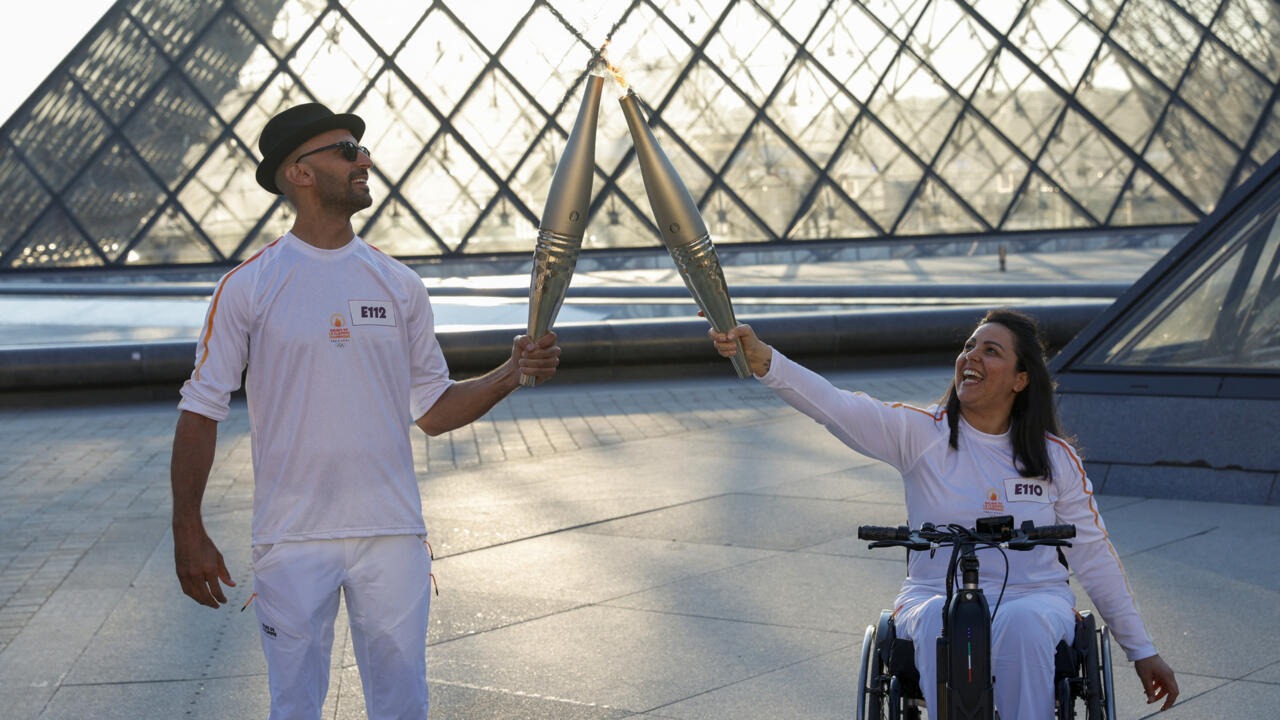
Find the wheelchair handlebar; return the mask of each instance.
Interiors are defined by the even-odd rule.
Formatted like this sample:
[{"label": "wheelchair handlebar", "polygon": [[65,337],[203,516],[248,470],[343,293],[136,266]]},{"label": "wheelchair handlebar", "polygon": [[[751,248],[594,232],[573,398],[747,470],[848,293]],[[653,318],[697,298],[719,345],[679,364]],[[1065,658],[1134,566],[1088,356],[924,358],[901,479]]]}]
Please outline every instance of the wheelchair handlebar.
[{"label": "wheelchair handlebar", "polygon": [[858,539],[871,541],[871,548],[896,546],[916,550],[967,543],[1005,546],[1012,550],[1028,550],[1041,545],[1070,546],[1068,540],[1076,536],[1076,527],[1070,524],[1061,524],[1037,526],[1030,520],[1024,521],[1020,527],[1014,528],[1012,516],[1001,516],[993,518],[983,518],[975,523],[976,529],[953,524],[939,527],[931,523],[924,523],[920,528],[912,529],[905,525],[895,527],[875,526],[859,526]]}]

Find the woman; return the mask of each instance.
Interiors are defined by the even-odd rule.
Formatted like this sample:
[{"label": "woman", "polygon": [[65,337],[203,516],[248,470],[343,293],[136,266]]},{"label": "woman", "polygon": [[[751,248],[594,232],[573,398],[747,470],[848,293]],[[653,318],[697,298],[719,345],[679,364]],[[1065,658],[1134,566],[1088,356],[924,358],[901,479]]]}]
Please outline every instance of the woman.
[{"label": "woman", "polygon": [[[840,390],[761,341],[747,324],[725,333],[708,332],[720,355],[732,357],[740,340],[752,372],[785,401],[820,423],[851,448],[892,465],[902,473],[909,526],[956,523],[968,527],[980,516],[1014,515],[1016,526],[1029,519],[1040,525],[1070,522],[1078,529],[1072,547],[1064,549],[1069,564],[1135,668],[1150,704],[1163,700],[1161,711],[1172,706],[1179,693],[1173,670],[1158,655],[1139,614],[1117,554],[1109,540],[1079,456],[1061,436],[1039,328],[1033,318],[1011,309],[996,309],[984,316],[956,359],[953,380],[941,403],[925,409],[880,402],[863,394]],[[1054,647],[1074,631],[1074,597],[1068,585],[1068,571],[1051,551],[1008,553],[1008,581],[991,627],[996,707],[1005,718],[1052,718]],[[911,553],[907,576],[895,605],[895,622],[900,635],[915,640],[916,664],[922,678],[935,677],[935,639],[941,630],[948,554]],[[1006,572],[1003,561],[981,564],[981,583],[994,608]],[[921,682],[928,708],[937,707],[935,682]]]}]

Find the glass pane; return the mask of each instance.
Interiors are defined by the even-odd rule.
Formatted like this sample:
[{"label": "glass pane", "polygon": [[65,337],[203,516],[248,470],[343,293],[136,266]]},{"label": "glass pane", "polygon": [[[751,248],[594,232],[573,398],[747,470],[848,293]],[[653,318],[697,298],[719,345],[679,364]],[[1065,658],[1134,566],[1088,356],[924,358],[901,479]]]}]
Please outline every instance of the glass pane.
[{"label": "glass pane", "polygon": [[417,256],[438,255],[442,248],[427,232],[424,220],[399,198],[392,196],[376,217],[372,218],[367,226],[360,230],[360,235],[371,244],[386,253],[399,256]]},{"label": "glass pane", "polygon": [[1199,42],[1202,31],[1167,2],[1127,2],[1109,37],[1147,68],[1168,87],[1175,86]]},{"label": "glass pane", "polygon": [[222,133],[222,127],[210,114],[206,105],[201,102],[189,85],[175,76],[166,81],[149,104],[140,108],[130,119],[124,129],[125,135],[148,165],[169,187],[176,186],[199,162]]},{"label": "glass pane", "polygon": [[326,15],[321,24],[296,51],[290,60],[289,66],[322,101],[337,113],[352,107],[383,64],[375,51],[337,12]]},{"label": "glass pane", "polygon": [[[442,136],[408,175],[402,190],[405,201],[430,222],[432,228],[449,248],[454,249],[460,246],[490,200],[496,193],[496,185],[454,136]],[[468,247],[472,252],[485,252],[484,247]]]},{"label": "glass pane", "polygon": [[1021,21],[1010,34],[1010,39],[1016,47],[1063,88],[1069,91],[1075,88],[1093,56],[1101,40],[1095,27],[1076,11],[1058,0],[1032,0]]},{"label": "glass pane", "polygon": [[444,12],[432,12],[410,38],[396,58],[397,65],[407,73],[407,80],[416,85],[429,103],[437,107],[442,114],[449,114],[484,70],[488,56],[462,32]]},{"label": "glass pane", "polygon": [[857,114],[857,109],[849,98],[808,62],[802,59],[790,71],[773,103],[768,107],[768,114],[813,160],[822,165],[828,162]]},{"label": "glass pane", "polygon": [[396,73],[384,72],[374,83],[354,112],[366,121],[366,131],[360,142],[371,149],[375,172],[394,184],[398,184],[408,168],[439,130],[440,125],[435,115],[417,99]]},{"label": "glass pane", "polygon": [[256,161],[247,157],[238,146],[225,142],[217,145],[210,156],[179,194],[179,201],[225,257],[232,257],[240,245],[245,242],[251,230],[269,209],[276,198],[263,190],[255,181]]},{"label": "glass pane", "polygon": [[50,202],[52,198],[14,150],[7,146],[0,146],[0,195],[7,200],[0,204],[0,257],[8,254],[11,247],[21,239],[23,234]]},{"label": "glass pane", "polygon": [[551,112],[560,105],[566,96],[566,89],[575,87],[578,79],[587,71],[594,49],[578,38],[555,15],[540,6],[511,40],[502,57],[504,66],[526,93],[534,97],[546,112]]},{"label": "glass pane", "polygon": [[113,27],[96,37],[82,58],[70,70],[103,111],[115,122],[123,121],[124,115],[138,105],[140,98],[167,69],[169,65],[148,40],[126,16],[120,16]]},{"label": "glass pane", "polygon": [[1100,223],[1106,220],[1124,187],[1133,165],[1132,159],[1108,139],[1091,123],[1074,111],[1068,111],[1052,136],[1039,161],[1040,167],[1061,187],[1070,194]]},{"label": "glass pane", "polygon": [[1240,368],[1270,368],[1280,367],[1280,337],[1277,265],[1280,260],[1280,206],[1273,191],[1232,229],[1228,229],[1223,242],[1208,243],[1200,252],[1201,257],[1188,259],[1181,264],[1182,278],[1176,278],[1157,296],[1131,311],[1131,320],[1116,329],[1085,362],[1127,367]]},{"label": "glass pane", "polygon": [[864,116],[857,121],[846,144],[829,173],[845,193],[885,231],[893,226],[923,176],[923,167],[902,148],[898,141],[884,131],[880,126]]},{"label": "glass pane", "polygon": [[1033,230],[1072,227],[1090,227],[1096,222],[1093,218],[1086,216],[1064,192],[1043,175],[1036,173],[1028,178],[1025,185],[1010,211],[1009,216],[1000,229],[1005,230]]},{"label": "glass pane", "polygon": [[182,213],[170,204],[159,216],[146,234],[128,252],[125,262],[129,264],[145,265],[150,264],[198,263],[214,262],[225,259],[214,254],[207,244],[198,240],[201,234]]},{"label": "glass pane", "polygon": [[904,53],[889,71],[884,84],[873,98],[869,107],[898,139],[922,158],[929,159],[933,157],[961,109],[961,103],[948,92],[929,71]]},{"label": "glass pane", "polygon": [[10,267],[22,269],[34,269],[58,267],[79,267],[100,266],[104,264],[100,249],[87,239],[60,208],[50,207],[44,212],[28,235],[23,247],[8,260]]},{"label": "glass pane", "polygon": [[792,240],[812,240],[869,237],[876,236],[877,231],[854,206],[848,203],[832,185],[824,184],[817,194],[813,203],[793,231]]},{"label": "glass pane", "polygon": [[164,191],[147,172],[144,165],[132,151],[116,143],[102,153],[80,173],[65,197],[68,208],[87,230],[112,262],[135,237],[164,201]]},{"label": "glass pane", "polygon": [[372,37],[375,43],[388,55],[392,53],[423,16],[425,9],[429,7],[429,3],[387,2],[383,0],[345,0],[344,7],[361,29]]},{"label": "glass pane", "polygon": [[261,36],[265,37],[277,55],[283,56],[303,35],[325,11],[328,0],[237,0],[237,5],[243,17]]},{"label": "glass pane", "polygon": [[1002,52],[971,101],[975,109],[992,122],[995,127],[1028,155],[1035,156],[1046,143],[1054,125],[1060,118],[1065,102],[1059,95],[1051,90],[1016,57],[1012,53]]},{"label": "glass pane", "polygon": [[908,45],[949,87],[963,96],[968,96],[985,72],[994,55],[997,42],[982,25],[976,22],[956,4],[935,2],[930,4],[911,36]]},{"label": "glass pane", "polygon": [[866,10],[855,3],[837,3],[822,19],[808,47],[811,57],[831,74],[842,88],[864,103],[880,83],[885,70],[890,64],[899,47],[898,41],[885,33],[873,19],[865,14]]},{"label": "glass pane", "polygon": [[537,225],[526,218],[514,212],[506,198],[500,198],[481,219],[478,225],[468,240],[465,250],[474,253],[473,247],[482,248],[484,252],[526,252],[532,254],[536,241]]},{"label": "glass pane", "polygon": [[801,158],[792,147],[766,126],[758,125],[739,149],[728,168],[723,173],[724,179],[768,226],[774,237],[785,236],[794,220],[800,204],[816,180],[816,171]]},{"label": "glass pane", "polygon": [[27,114],[13,118],[14,129],[11,139],[37,173],[56,190],[62,190],[106,139],[110,129],[106,120],[86,100],[69,80],[63,80]]},{"label": "glass pane", "polygon": [[936,181],[930,178],[925,181],[899,225],[890,232],[906,235],[927,235],[943,233],[974,232],[985,230],[980,222],[959,204],[955,197]]},{"label": "glass pane", "polygon": [[733,6],[720,31],[707,46],[706,52],[709,61],[720,70],[749,97],[765,98],[780,79],[788,62],[795,54],[796,46],[784,36],[750,4],[740,3]]},{"label": "glass pane", "polygon": [[1170,109],[1147,153],[1146,159],[1156,171],[1165,177],[1185,195],[1193,200],[1204,213],[1211,212],[1226,188],[1226,182],[1236,163],[1238,154],[1180,104],[1174,104]]},{"label": "glass pane", "polygon": [[[502,12],[495,12],[492,3],[478,2],[464,2],[447,2],[449,10],[471,34],[475,35],[488,53],[495,53],[511,35],[517,23],[521,22],[533,8],[534,3],[522,4]],[[444,40],[447,44],[454,41],[472,44],[469,39],[457,38],[449,38],[448,35],[463,35],[451,21],[443,17],[432,17],[443,13],[433,12],[427,17],[437,30],[427,31],[420,30],[416,35],[422,35],[433,40]],[[445,21],[455,28],[452,33],[443,34],[437,31]],[[434,3],[406,3],[408,4],[426,6]],[[377,4],[381,6],[385,0],[380,0]]]},{"label": "glass pane", "polygon": [[1129,61],[1108,45],[1103,48],[1097,60],[1086,73],[1076,97],[1097,120],[1132,148],[1140,150],[1153,129],[1154,124],[1167,102],[1168,94],[1155,83],[1145,70]]},{"label": "glass pane", "polygon": [[219,8],[219,3],[201,2],[191,2],[187,0],[138,0],[130,6],[130,12],[159,44],[170,58],[176,57],[185,50]]},{"label": "glass pane", "polygon": [[965,199],[991,226],[998,226],[1028,171],[1027,163],[981,121],[969,114],[962,119],[938,158],[934,169],[939,178]]},{"label": "glass pane", "polygon": [[490,167],[502,178],[506,178],[531,145],[546,120],[525,102],[520,93],[503,74],[495,72],[481,79],[476,89],[459,109],[454,118],[455,127],[468,141],[478,154],[484,164]]},{"label": "glass pane", "polygon": [[1280,52],[1275,39],[1280,36],[1280,15],[1273,0],[1226,0],[1226,6],[1212,30],[1219,39],[1240,54],[1259,72],[1272,83],[1280,78]]},{"label": "glass pane", "polygon": [[[756,110],[747,104],[737,92],[726,86],[717,74],[705,64],[700,63],[693,68],[688,80],[682,85],[660,117],[663,133],[670,132],[670,128],[678,128],[681,139],[712,168],[718,171],[728,163],[733,152],[755,118]],[[664,150],[670,156],[673,152],[671,141],[659,138]],[[648,116],[651,126],[655,118]]]},{"label": "glass pane", "polygon": [[255,159],[260,158],[258,140],[262,130],[271,117],[287,108],[296,104],[313,100],[297,84],[293,76],[283,71],[272,76],[261,88],[261,92],[250,106],[246,109],[234,128],[237,136],[245,146],[252,149]]},{"label": "glass pane", "polygon": [[1271,95],[1272,87],[1232,56],[1218,43],[1208,42],[1204,46],[1189,74],[1179,96],[1186,101],[1230,140],[1242,148],[1246,144],[1262,111]]},{"label": "glass pane", "polygon": [[268,54],[243,23],[227,15],[218,18],[203,38],[200,46],[183,61],[182,68],[186,79],[196,88],[206,101],[219,110],[224,118],[234,117],[276,66],[275,60],[263,57]]},{"label": "glass pane", "polygon": [[758,213],[754,212],[755,208],[748,208],[727,193],[720,191],[712,193],[701,213],[708,226],[713,242],[730,243],[739,243],[760,242],[771,238],[768,229],[762,226]]},{"label": "glass pane", "polygon": [[1123,194],[1113,214],[1108,222],[1114,224],[1132,225],[1155,224],[1173,224],[1194,222],[1198,217],[1179,201],[1169,194],[1168,190],[1146,173],[1141,171],[1136,171],[1129,187]]},{"label": "glass pane", "polygon": [[871,0],[862,4],[866,6],[866,10],[874,17],[877,24],[883,24],[891,35],[899,39],[906,37],[922,13],[932,4],[932,0]]},{"label": "glass pane", "polygon": [[1267,117],[1262,120],[1263,126],[1259,132],[1252,154],[1253,158],[1259,165],[1263,164],[1271,157],[1280,151],[1280,103],[1273,105]]},{"label": "glass pane", "polygon": [[[656,248],[664,246],[654,227],[650,209],[641,189],[641,205],[628,200],[634,195],[624,196],[617,193],[609,193],[602,206],[603,210],[599,217],[591,222],[583,243],[583,249],[614,248]],[[631,174],[640,175],[638,168]]]}]

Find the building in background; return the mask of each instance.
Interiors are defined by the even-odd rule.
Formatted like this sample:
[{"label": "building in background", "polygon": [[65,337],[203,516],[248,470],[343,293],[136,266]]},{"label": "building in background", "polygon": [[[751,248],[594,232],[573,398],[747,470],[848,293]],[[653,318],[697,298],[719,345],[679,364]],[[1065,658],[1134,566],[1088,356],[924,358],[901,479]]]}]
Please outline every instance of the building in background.
[{"label": "building in background", "polygon": [[[974,235],[1190,226],[1208,213],[1280,148],[1280,7],[1272,0],[883,0],[851,3],[721,0],[375,2],[371,0],[120,0],[0,131],[0,270],[227,264],[242,259],[289,227],[289,207],[254,184],[257,135],[268,117],[294,103],[314,100],[367,118],[375,168],[375,206],[357,218],[363,237],[406,260],[530,254],[538,216],[593,53],[602,43],[646,105],[657,133],[698,201],[719,246]],[[595,194],[585,250],[659,247],[623,118],[607,97],[601,113]]]}]

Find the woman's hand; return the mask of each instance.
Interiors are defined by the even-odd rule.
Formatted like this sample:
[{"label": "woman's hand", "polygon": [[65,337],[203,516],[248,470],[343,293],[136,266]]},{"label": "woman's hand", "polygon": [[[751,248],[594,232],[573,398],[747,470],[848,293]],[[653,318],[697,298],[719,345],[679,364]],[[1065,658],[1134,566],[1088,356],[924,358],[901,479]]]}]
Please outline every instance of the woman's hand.
[{"label": "woman's hand", "polygon": [[741,324],[726,333],[716,332],[714,328],[708,330],[708,336],[721,356],[728,358],[736,356],[740,340],[750,371],[757,377],[765,376],[770,369],[773,351],[771,347],[759,339],[749,325]]},{"label": "woman's hand", "polygon": [[1134,662],[1134,667],[1140,679],[1149,704],[1157,702],[1164,698],[1164,703],[1160,708],[1161,712],[1173,706],[1179,694],[1178,685],[1172,668],[1157,654]]}]

